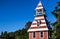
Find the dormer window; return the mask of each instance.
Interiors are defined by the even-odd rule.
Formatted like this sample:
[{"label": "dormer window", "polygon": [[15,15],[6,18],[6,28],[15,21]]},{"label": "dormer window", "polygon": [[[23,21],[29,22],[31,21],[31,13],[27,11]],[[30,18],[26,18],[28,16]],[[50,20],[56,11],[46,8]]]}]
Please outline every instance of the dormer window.
[{"label": "dormer window", "polygon": [[41,21],[39,20],[37,20],[37,25],[38,27],[41,23]]}]

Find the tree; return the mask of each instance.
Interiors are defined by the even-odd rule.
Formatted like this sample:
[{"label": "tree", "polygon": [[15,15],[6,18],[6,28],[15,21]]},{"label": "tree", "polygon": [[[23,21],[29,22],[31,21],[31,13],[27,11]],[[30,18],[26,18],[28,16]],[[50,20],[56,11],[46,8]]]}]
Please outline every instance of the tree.
[{"label": "tree", "polygon": [[25,29],[27,29],[31,26],[32,22],[28,21],[25,26]]},{"label": "tree", "polygon": [[14,32],[10,32],[9,34],[8,32],[8,37],[9,35],[8,39],[15,39],[15,33]]},{"label": "tree", "polygon": [[54,11],[53,12],[53,13],[57,19],[57,21],[53,24],[54,26],[52,35],[52,39],[60,39],[60,2],[57,2],[57,6],[56,6]]},{"label": "tree", "polygon": [[0,38],[3,37],[3,32],[1,32]]},{"label": "tree", "polygon": [[23,29],[15,31],[16,32],[11,32],[7,33],[7,31],[1,33],[0,37],[2,37],[2,39],[28,39],[29,35],[28,37],[27,29],[31,26],[32,22],[28,21]]},{"label": "tree", "polygon": [[25,26],[22,30],[22,35],[20,35],[24,38],[22,39],[28,39],[29,36],[28,35],[27,31],[31,25],[33,23],[30,21],[28,21]]},{"label": "tree", "polygon": [[8,35],[7,31],[1,33],[1,38],[8,39]]},{"label": "tree", "polygon": [[28,21],[23,29],[19,30],[15,32],[15,39],[28,39],[28,35],[27,31],[30,26],[31,26],[32,22]]}]

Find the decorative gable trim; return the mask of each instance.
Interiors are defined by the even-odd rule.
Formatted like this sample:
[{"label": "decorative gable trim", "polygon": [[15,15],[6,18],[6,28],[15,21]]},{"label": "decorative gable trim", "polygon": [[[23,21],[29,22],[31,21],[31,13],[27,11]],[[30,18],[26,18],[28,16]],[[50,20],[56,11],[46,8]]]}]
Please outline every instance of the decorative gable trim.
[{"label": "decorative gable trim", "polygon": [[37,31],[47,31],[49,29],[47,28],[40,28],[38,29],[29,29],[28,32]]}]

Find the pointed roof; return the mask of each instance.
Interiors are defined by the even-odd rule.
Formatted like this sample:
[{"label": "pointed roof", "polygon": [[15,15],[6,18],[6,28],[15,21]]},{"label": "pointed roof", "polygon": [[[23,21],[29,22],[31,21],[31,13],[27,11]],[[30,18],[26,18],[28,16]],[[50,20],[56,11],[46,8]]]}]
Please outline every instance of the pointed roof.
[{"label": "pointed roof", "polygon": [[37,4],[39,5],[35,8],[38,9],[42,9],[43,7],[41,1]]}]

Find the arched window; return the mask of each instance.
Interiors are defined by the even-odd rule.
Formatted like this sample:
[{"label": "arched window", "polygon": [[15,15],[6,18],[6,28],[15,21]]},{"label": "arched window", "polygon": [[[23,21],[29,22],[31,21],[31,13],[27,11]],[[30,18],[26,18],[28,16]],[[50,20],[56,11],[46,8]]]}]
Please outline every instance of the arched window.
[{"label": "arched window", "polygon": [[43,35],[43,31],[40,32],[40,36],[42,39]]},{"label": "arched window", "polygon": [[37,20],[37,25],[38,27],[41,23],[41,21],[39,20]]},{"label": "arched window", "polygon": [[35,38],[35,32],[33,32],[33,38]]}]

